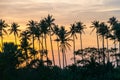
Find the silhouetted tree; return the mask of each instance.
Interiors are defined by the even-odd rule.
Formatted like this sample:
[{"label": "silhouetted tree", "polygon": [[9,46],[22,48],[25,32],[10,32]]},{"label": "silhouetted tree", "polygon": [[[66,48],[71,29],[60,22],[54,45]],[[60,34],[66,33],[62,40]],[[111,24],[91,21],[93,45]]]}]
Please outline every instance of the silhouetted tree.
[{"label": "silhouetted tree", "polygon": [[75,39],[77,39],[77,34],[76,36],[77,30],[77,29],[75,24],[71,24],[70,30],[71,31],[67,32],[71,34],[71,37],[73,37],[73,50],[74,60],[74,64],[76,64],[75,53],[74,55],[75,49]]},{"label": "silhouetted tree", "polygon": [[30,23],[26,24],[29,26],[28,29],[29,34],[32,36],[32,42],[33,48],[34,50],[34,45],[35,35],[37,23],[38,22],[32,20],[28,22]]},{"label": "silhouetted tree", "polygon": [[63,69],[66,65],[67,67],[67,63],[65,51],[67,50],[67,47],[69,50],[71,45],[67,42],[72,40],[69,38],[67,32],[68,34],[67,30],[65,30],[64,26],[61,26],[58,34],[58,40],[60,43],[60,47],[62,52],[63,62]]},{"label": "silhouetted tree", "polygon": [[58,53],[59,65],[61,69],[61,60],[60,56],[59,43],[59,38],[58,40],[59,33],[59,29],[58,25],[54,25],[53,30],[53,31],[56,36],[55,42],[56,40],[57,43]]},{"label": "silhouetted tree", "polygon": [[4,29],[8,27],[8,25],[5,21],[5,20],[0,19],[0,31],[1,43],[1,48],[2,50],[3,42],[3,31],[6,35],[7,33],[8,32]]},{"label": "silhouetted tree", "polygon": [[[116,36],[114,33],[116,30],[117,29],[115,25],[118,23],[118,19],[117,21],[116,17],[112,16],[114,17],[109,18],[108,23],[109,23],[111,28],[110,27],[111,31],[111,35],[112,33],[111,39],[115,40],[114,41],[114,48],[116,49]],[[117,57],[114,57],[116,58],[116,63],[118,66]],[[116,56],[116,51],[115,49],[115,53],[114,53]]]},{"label": "silhouetted tree", "polygon": [[[96,35],[97,39],[96,37],[97,41],[98,54],[100,54],[99,49],[99,37],[98,30],[100,26],[99,23],[100,25],[99,21],[93,21],[92,24],[93,25],[89,28],[93,28],[91,32],[92,33],[96,28]],[[100,62],[100,55],[99,57],[99,64]]]},{"label": "silhouetted tree", "polygon": [[53,15],[49,15],[48,13],[48,15],[45,19],[45,21],[49,29],[49,33],[48,33],[50,37],[51,50],[52,52],[53,63],[54,67],[55,65],[54,53],[53,49],[52,36],[51,38],[52,34],[51,34],[53,31],[53,27],[52,27],[54,24],[55,19],[51,16]]},{"label": "silhouetted tree", "polygon": [[[81,34],[80,35],[80,46],[81,52],[83,50],[82,39],[82,33],[86,33],[84,32],[85,26],[82,22],[78,22],[76,23],[77,33]],[[83,58],[83,51],[82,53],[82,60]]]},{"label": "silhouetted tree", "polygon": [[18,29],[18,27],[20,27],[17,23],[13,22],[11,25],[11,28],[7,30],[11,31],[10,32],[9,34],[15,33],[14,34],[15,40],[15,44],[17,44],[17,42],[18,32],[22,30]]},{"label": "silhouetted tree", "polygon": [[23,58],[25,59],[26,63],[27,66],[29,63],[28,61],[29,57],[28,51],[30,50],[30,44],[31,46],[30,42],[29,44],[30,36],[28,31],[23,31],[20,35],[21,39],[20,40],[20,49],[21,49],[24,56]]},{"label": "silhouetted tree", "polygon": [[[39,23],[40,29],[41,27],[42,39],[42,44],[44,45],[45,45],[45,50],[41,51],[44,53],[45,51],[45,54],[47,57],[48,60],[48,54],[47,43],[46,38],[47,40],[47,34],[49,34],[49,27],[44,19],[42,19]],[[45,43],[45,44],[43,42],[43,38]],[[48,64],[47,63],[47,65],[48,65]]]},{"label": "silhouetted tree", "polygon": [[103,22],[99,24],[101,25],[100,26],[98,32],[101,37],[102,37],[102,41],[103,51],[102,50],[103,58],[103,63],[105,66],[105,52],[104,48],[105,50],[104,42],[105,36],[109,31],[106,24]]}]

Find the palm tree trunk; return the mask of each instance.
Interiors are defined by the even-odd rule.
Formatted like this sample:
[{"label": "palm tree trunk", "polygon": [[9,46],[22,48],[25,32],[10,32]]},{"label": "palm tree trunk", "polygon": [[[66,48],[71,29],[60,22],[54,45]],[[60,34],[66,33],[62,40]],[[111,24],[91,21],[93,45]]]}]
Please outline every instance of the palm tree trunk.
[{"label": "palm tree trunk", "polygon": [[120,40],[119,42],[119,55],[120,53]]},{"label": "palm tree trunk", "polygon": [[64,52],[65,62],[65,66],[67,66],[67,57],[65,51]]},{"label": "palm tree trunk", "polygon": [[[46,57],[47,59],[45,60],[48,60],[48,55],[47,44],[46,38],[47,38],[46,34],[44,34],[45,38],[45,43],[46,53]],[[48,62],[47,65],[48,67]]]},{"label": "palm tree trunk", "polygon": [[100,56],[99,45],[99,38],[98,34],[96,34],[97,36],[97,45],[99,58],[99,64],[100,62]]},{"label": "palm tree trunk", "polygon": [[102,36],[103,40],[102,44],[103,46],[103,63],[105,66],[105,58],[104,47],[105,49],[104,44],[104,36]]},{"label": "palm tree trunk", "polygon": [[43,56],[44,52],[43,54],[44,48],[43,44],[44,46],[44,38],[43,40],[44,34],[42,37],[42,45],[41,43],[42,47],[41,54],[41,59],[43,62]]},{"label": "palm tree trunk", "polygon": [[51,32],[50,34],[50,38],[51,48],[53,61],[53,65],[55,66],[55,62],[53,49],[52,41]]},{"label": "palm tree trunk", "polygon": [[74,54],[75,50],[75,36],[73,34],[73,50],[74,60],[74,64],[76,64],[75,53]]},{"label": "palm tree trunk", "polygon": [[15,42],[16,46],[17,45],[17,41],[16,34],[14,32]]},{"label": "palm tree trunk", "polygon": [[[39,54],[41,49],[40,42],[40,37],[38,37],[39,49]],[[41,58],[41,53],[40,56]]]},{"label": "palm tree trunk", "polygon": [[118,62],[116,54],[116,41],[114,39],[114,45],[115,51],[114,55],[115,53],[116,64],[118,68]]},{"label": "palm tree trunk", "polygon": [[108,39],[106,39],[107,46],[107,50],[108,56],[107,55],[108,59],[107,61],[110,62],[109,56],[109,52],[108,49],[109,51],[108,46]]},{"label": "palm tree trunk", "polygon": [[[34,46],[34,38],[35,38],[33,34],[33,51],[35,49]],[[34,55],[34,61],[35,59],[35,53]]]},{"label": "palm tree trunk", "polygon": [[41,48],[40,43],[40,37],[38,37],[39,48],[39,52]]},{"label": "palm tree trunk", "polygon": [[34,34],[33,36],[33,50],[34,48]]},{"label": "palm tree trunk", "polygon": [[62,52],[63,64],[63,69],[65,67],[64,64],[64,50],[62,48]]},{"label": "palm tree trunk", "polygon": [[82,48],[83,50],[82,45],[82,34],[80,32],[80,41],[81,45],[80,46],[82,54],[82,61],[83,59],[83,52]]},{"label": "palm tree trunk", "polygon": [[[119,53],[118,54],[120,55],[120,40],[119,43]],[[118,62],[118,66],[120,66],[120,61]],[[119,56],[119,60],[120,60],[120,56]]]},{"label": "palm tree trunk", "polygon": [[1,36],[1,50],[3,50],[3,36]]},{"label": "palm tree trunk", "polygon": [[60,55],[59,46],[59,42],[57,42],[58,51],[58,55],[59,63],[60,69],[61,67],[61,62]]},{"label": "palm tree trunk", "polygon": [[26,59],[25,58],[26,62],[26,66],[27,65],[29,64],[28,59],[28,55],[26,47],[24,50],[25,51]]}]

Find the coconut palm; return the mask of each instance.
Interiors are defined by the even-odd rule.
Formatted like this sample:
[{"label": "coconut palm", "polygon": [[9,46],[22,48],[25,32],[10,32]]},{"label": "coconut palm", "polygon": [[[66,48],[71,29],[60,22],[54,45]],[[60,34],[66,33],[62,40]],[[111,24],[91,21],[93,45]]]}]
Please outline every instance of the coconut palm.
[{"label": "coconut palm", "polygon": [[104,43],[105,35],[108,34],[108,30],[109,32],[107,25],[103,22],[101,22],[100,25],[98,32],[99,34],[102,38],[102,43],[103,49],[102,53],[103,57],[103,63],[105,66],[105,54],[104,51],[105,53],[105,48]]},{"label": "coconut palm", "polygon": [[15,44],[17,44],[17,42],[18,32],[22,30],[18,29],[18,27],[20,27],[17,23],[13,22],[11,25],[11,28],[7,30],[11,31],[10,32],[9,34],[15,33],[14,34],[15,40]]},{"label": "coconut palm", "polygon": [[55,41],[57,42],[58,53],[59,65],[61,69],[61,60],[60,56],[59,43],[58,36],[59,32],[59,28],[58,25],[54,25],[53,30],[53,31],[56,36],[56,37]]},{"label": "coconut palm", "polygon": [[106,50],[107,48],[106,52],[108,53],[107,58],[107,62],[110,62],[110,58],[108,57],[110,57],[109,52],[109,45],[108,47],[109,42],[110,41],[108,41],[111,36],[110,29],[107,25],[106,30],[105,38],[106,40]]},{"label": "coconut palm", "polygon": [[112,16],[114,17],[109,18],[108,24],[109,22],[110,26],[112,26],[112,29],[114,27],[113,24],[114,25],[119,21],[115,18],[117,17]]},{"label": "coconut palm", "polygon": [[26,24],[29,26],[28,29],[29,34],[32,36],[32,42],[33,48],[34,50],[34,46],[35,34],[37,23],[38,22],[32,20],[28,22],[30,23]]},{"label": "coconut palm", "polygon": [[82,39],[82,33],[86,33],[84,32],[85,26],[82,22],[76,22],[76,25],[77,33],[79,33],[80,37],[80,48],[82,52],[82,61],[83,59],[83,52],[82,49],[83,51]]},{"label": "coconut palm", "polygon": [[6,21],[1,19],[0,20],[0,31],[1,43],[1,49],[3,45],[3,31],[6,35],[7,33],[8,32],[4,29],[8,27],[8,24],[4,22]]},{"label": "coconut palm", "polygon": [[70,30],[71,31],[67,32],[71,34],[71,37],[73,37],[73,48],[74,60],[74,64],[76,64],[75,53],[74,55],[75,49],[75,39],[77,39],[77,34],[76,36],[77,30],[77,29],[75,24],[71,24]]},{"label": "coconut palm", "polygon": [[37,37],[39,45],[39,52],[40,50],[40,44],[42,47],[42,44],[40,40],[41,35],[41,31],[40,27],[37,26],[35,30],[35,37]]},{"label": "coconut palm", "polygon": [[[47,35],[49,32],[49,26],[47,25],[45,20],[43,19],[39,22],[39,26],[41,30],[42,40],[42,45],[45,45],[45,48],[43,49],[46,49],[41,52],[45,52],[46,57],[48,60],[48,54],[47,43],[46,38],[47,40]],[[44,41],[46,43],[43,43],[43,39]],[[47,65],[48,65],[48,64],[47,63]]]},{"label": "coconut palm", "polygon": [[55,67],[55,64],[54,53],[53,48],[52,37],[50,36],[52,36],[51,32],[53,32],[53,28],[52,27],[54,24],[55,19],[51,16],[53,15],[49,15],[48,13],[48,15],[45,19],[45,21],[46,23],[49,28],[49,34],[51,46],[52,56],[53,60],[53,64]]},{"label": "coconut palm", "polygon": [[[43,58],[42,59],[43,55],[43,49],[44,51],[43,45],[41,41],[41,39],[42,35],[40,26],[38,24],[37,28],[36,26],[35,37],[37,37],[39,45],[39,51],[38,51],[40,54],[41,61]],[[42,49],[42,50],[41,51],[41,49]]]},{"label": "coconut palm", "polygon": [[20,35],[21,39],[20,40],[20,50],[23,52],[25,61],[26,61],[26,65],[28,65],[28,57],[29,59],[28,51],[30,48],[30,44],[31,46],[30,42],[29,44],[30,36],[28,31],[23,31]]},{"label": "coconut palm", "polygon": [[117,65],[118,67],[118,60],[117,55],[119,58],[120,50],[120,23],[116,23],[114,26],[115,30],[114,28],[114,35],[116,36],[116,40],[114,40],[119,42],[119,53],[117,54],[118,53],[115,54],[116,58]]},{"label": "coconut palm", "polygon": [[69,38],[67,32],[68,34],[67,30],[65,30],[64,26],[61,26],[58,34],[58,41],[60,42],[60,46],[62,54],[63,60],[63,69],[66,65],[67,67],[67,63],[65,51],[67,50],[67,47],[69,50],[71,45],[67,42],[72,40]]},{"label": "coconut palm", "polygon": [[[96,37],[97,41],[98,54],[101,54],[99,52],[99,37],[98,33],[99,25],[99,21],[93,21],[92,24],[93,25],[89,27],[92,28],[93,28],[91,32],[92,33],[96,28],[96,35],[97,39]],[[99,56],[99,64],[100,62],[100,55]]]},{"label": "coconut palm", "polygon": [[[116,55],[116,35],[114,34],[116,30],[117,29],[115,25],[118,23],[118,19],[117,21],[116,17],[112,16],[114,17],[109,18],[108,23],[110,24],[110,28],[111,34],[112,34],[111,39],[114,40],[114,46],[115,50],[114,54]],[[117,57],[115,57],[116,59],[117,60]],[[117,65],[118,63],[116,60]]]}]

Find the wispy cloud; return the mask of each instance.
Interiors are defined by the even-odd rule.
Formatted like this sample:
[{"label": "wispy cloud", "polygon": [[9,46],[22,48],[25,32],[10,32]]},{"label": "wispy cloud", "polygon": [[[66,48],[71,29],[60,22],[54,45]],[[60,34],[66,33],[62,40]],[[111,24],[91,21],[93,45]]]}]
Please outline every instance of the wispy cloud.
[{"label": "wispy cloud", "polygon": [[[47,15],[49,12],[49,14],[53,14],[56,18],[59,18],[58,22],[64,24],[66,21],[66,25],[68,23],[82,18],[83,21],[87,20],[91,18],[91,16],[94,17],[94,16],[98,18],[98,20],[101,16],[102,14],[103,18],[105,16],[110,16],[114,15],[115,17],[120,11],[120,4],[119,6],[120,0],[58,0],[60,1],[56,0],[1,0],[0,5],[0,13],[1,11],[0,17],[7,18],[7,17],[12,18],[16,18],[20,20],[33,18],[34,19],[38,19],[42,17],[43,16]],[[107,15],[103,15],[106,13],[107,13]],[[120,18],[119,14],[118,16],[118,18]],[[98,15],[99,17],[99,18],[97,17]],[[83,18],[84,16],[85,20]]]}]

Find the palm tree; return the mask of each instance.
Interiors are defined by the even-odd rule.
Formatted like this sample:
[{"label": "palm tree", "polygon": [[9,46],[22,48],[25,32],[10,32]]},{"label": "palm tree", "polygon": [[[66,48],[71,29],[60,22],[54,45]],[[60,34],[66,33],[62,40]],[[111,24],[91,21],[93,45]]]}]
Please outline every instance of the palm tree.
[{"label": "palm tree", "polygon": [[[39,26],[41,30],[42,40],[42,45],[44,45],[45,45],[45,50],[42,51],[43,53],[44,51],[47,57],[48,60],[48,54],[47,43],[46,38],[47,40],[47,35],[49,32],[49,26],[47,25],[45,20],[43,19],[39,22]],[[43,38],[45,43],[45,44],[43,42]],[[47,64],[48,66],[48,63]]]},{"label": "palm tree", "polygon": [[63,69],[66,65],[67,67],[67,63],[65,51],[67,50],[67,47],[69,50],[71,45],[67,42],[72,40],[69,38],[67,32],[68,34],[67,30],[65,30],[64,26],[61,26],[58,34],[58,41],[60,42],[60,46],[62,54],[63,60]]},{"label": "palm tree", "polygon": [[41,41],[40,40],[41,35],[41,31],[40,27],[37,26],[35,30],[35,37],[39,38],[38,39],[39,47],[39,52],[40,50],[40,45],[42,45]]},{"label": "palm tree", "polygon": [[86,33],[84,32],[85,26],[82,22],[78,22],[76,23],[77,33],[79,33],[80,37],[80,46],[82,53],[82,61],[83,59],[83,52],[82,39],[82,33]]},{"label": "palm tree", "polygon": [[0,31],[1,43],[1,49],[3,45],[3,31],[6,35],[7,33],[8,32],[4,29],[8,27],[8,24],[4,22],[6,21],[1,19],[0,20]]},{"label": "palm tree", "polygon": [[[99,25],[99,21],[93,21],[92,24],[93,25],[89,28],[93,28],[91,32],[92,33],[96,28],[96,32],[97,42],[98,54],[101,54],[99,52],[99,37],[98,33]],[[100,55],[99,56],[99,64],[100,62]]]},{"label": "palm tree", "polygon": [[[117,29],[115,25],[118,23],[118,19],[117,21],[116,17],[112,16],[114,17],[109,18],[108,22],[110,25],[111,29],[110,29],[112,36],[111,37],[114,41],[114,48],[116,49],[116,35],[114,34],[116,30]],[[116,55],[116,50],[115,50],[114,54]],[[117,61],[117,57],[115,57],[116,59]],[[119,63],[117,62],[116,60],[117,64]]]},{"label": "palm tree", "polygon": [[102,50],[103,58],[103,63],[105,66],[105,55],[104,51],[105,53],[104,41],[105,35],[108,34],[108,29],[107,25],[103,22],[99,24],[101,25],[100,26],[98,32],[101,37],[102,37],[102,41],[103,51]]},{"label": "palm tree", "polygon": [[32,40],[33,48],[34,50],[34,46],[35,34],[37,23],[38,22],[32,20],[28,22],[30,23],[26,24],[29,26],[28,29],[29,34],[32,35]]},{"label": "palm tree", "polygon": [[11,29],[7,29],[10,31],[10,34],[14,33],[15,40],[15,44],[17,44],[17,42],[18,32],[22,30],[18,29],[18,27],[20,27],[17,23],[13,22],[11,26]]},{"label": "palm tree", "polygon": [[29,58],[28,51],[30,49],[30,45],[32,44],[29,43],[30,37],[29,33],[26,29],[26,31],[24,31],[20,34],[21,40],[20,41],[21,45],[20,43],[20,48],[24,55],[25,55],[24,58],[26,62],[26,66],[27,65],[29,64],[28,59]]},{"label": "palm tree", "polygon": [[51,32],[53,32],[53,28],[52,27],[54,24],[55,19],[51,16],[53,15],[49,15],[48,13],[48,15],[45,19],[45,21],[49,29],[49,34],[51,46],[52,56],[53,60],[53,64],[55,67],[55,62],[53,49],[52,37],[50,36],[52,36]]},{"label": "palm tree", "polygon": [[[43,45],[41,41],[42,33],[41,34],[41,29],[38,23],[38,27],[37,25],[35,32],[35,37],[37,37],[39,45],[39,50],[41,61],[43,58],[42,59],[43,56],[43,49],[44,51]],[[42,46],[42,51],[41,49]]]},{"label": "palm tree", "polygon": [[119,21],[115,18],[117,17],[112,16],[114,17],[109,18],[108,24],[109,22],[110,26],[112,26],[113,29],[114,25]]},{"label": "palm tree", "polygon": [[119,58],[120,50],[120,23],[116,23],[114,26],[115,30],[114,28],[114,35],[116,36],[116,40],[114,40],[119,42],[119,53],[114,55],[116,56],[116,59],[117,65],[118,67],[118,62],[117,55]]},{"label": "palm tree", "polygon": [[77,40],[77,34],[76,36],[77,30],[76,25],[75,24],[71,24],[70,30],[71,31],[67,32],[71,34],[71,37],[73,37],[73,48],[74,60],[74,64],[76,64],[75,53],[74,55],[75,49],[75,37]]},{"label": "palm tree", "polygon": [[105,40],[106,38],[106,47],[107,51],[106,52],[108,53],[107,58],[107,62],[110,62],[110,58],[108,57],[110,57],[109,52],[109,45],[108,47],[109,41],[108,40],[111,36],[111,35],[108,25],[106,28]]},{"label": "palm tree", "polygon": [[61,60],[60,56],[59,43],[58,36],[59,32],[59,28],[58,25],[54,25],[53,30],[53,31],[56,36],[56,37],[55,41],[57,42],[58,53],[59,65],[61,69]]}]

